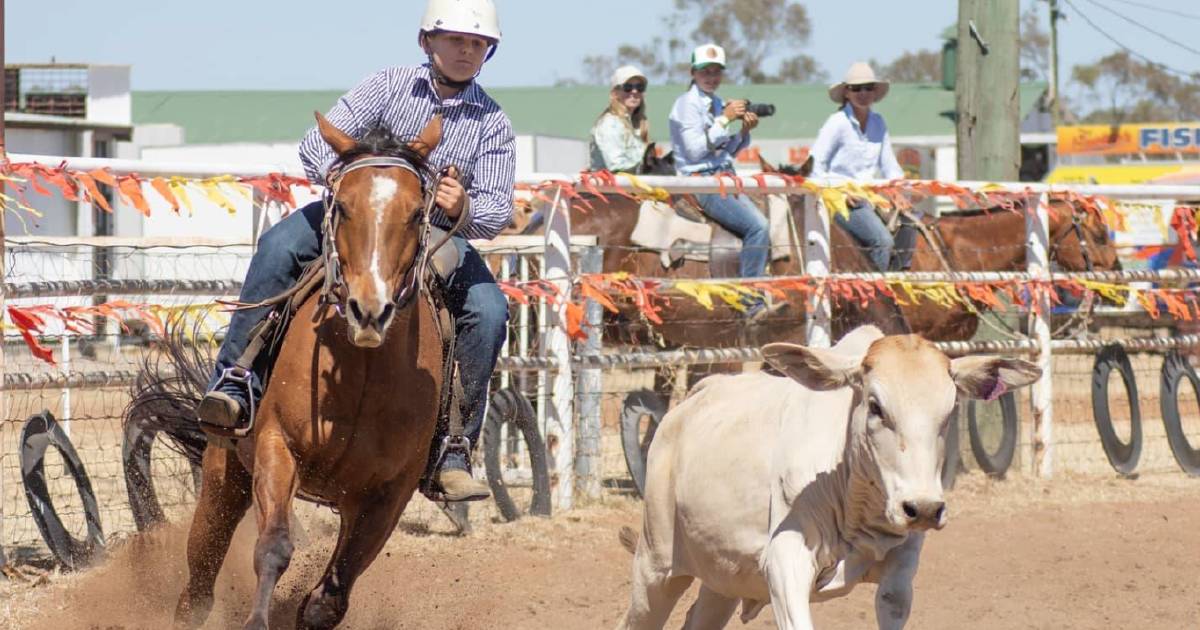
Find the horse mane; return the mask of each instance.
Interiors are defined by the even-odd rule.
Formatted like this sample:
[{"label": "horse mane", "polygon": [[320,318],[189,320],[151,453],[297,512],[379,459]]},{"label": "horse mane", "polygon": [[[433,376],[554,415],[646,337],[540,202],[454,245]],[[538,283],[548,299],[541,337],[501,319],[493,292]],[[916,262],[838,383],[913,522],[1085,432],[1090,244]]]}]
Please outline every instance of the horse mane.
[{"label": "horse mane", "polygon": [[410,163],[425,181],[432,175],[432,168],[427,158],[411,146],[409,142],[397,137],[390,127],[380,122],[366,131],[361,138],[357,139],[355,147],[339,157],[339,163],[348,164],[360,158],[370,156],[381,156],[398,157]]}]

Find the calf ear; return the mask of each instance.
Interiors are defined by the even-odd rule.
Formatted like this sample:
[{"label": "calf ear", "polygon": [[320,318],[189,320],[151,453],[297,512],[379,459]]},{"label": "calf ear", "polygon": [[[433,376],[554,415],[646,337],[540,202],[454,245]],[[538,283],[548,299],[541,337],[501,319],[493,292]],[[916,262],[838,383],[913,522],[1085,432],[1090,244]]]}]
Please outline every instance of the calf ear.
[{"label": "calf ear", "polygon": [[830,349],[819,349],[786,343],[773,343],[762,347],[763,358],[779,371],[807,387],[819,391],[837,389],[848,385],[857,380],[861,373],[861,357],[848,356]]},{"label": "calf ear", "polygon": [[1026,386],[1041,378],[1042,369],[1028,360],[986,356],[969,356],[951,360],[950,373],[959,391],[970,398],[986,400],[994,400],[1008,391]]}]

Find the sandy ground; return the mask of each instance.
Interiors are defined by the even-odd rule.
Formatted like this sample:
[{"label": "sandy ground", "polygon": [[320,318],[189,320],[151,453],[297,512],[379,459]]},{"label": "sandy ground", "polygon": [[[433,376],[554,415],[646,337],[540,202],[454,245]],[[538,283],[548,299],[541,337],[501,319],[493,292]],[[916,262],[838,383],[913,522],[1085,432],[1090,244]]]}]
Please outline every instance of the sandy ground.
[{"label": "sandy ground", "polygon": [[[978,475],[964,476],[949,497],[953,515],[947,528],[929,537],[917,579],[911,628],[1200,628],[1200,584],[1194,568],[1200,553],[1200,482],[1175,474],[1146,476],[1134,481],[1102,477],[1060,478],[1049,484],[1018,477],[997,483]],[[640,502],[616,496],[603,503],[552,517],[501,524],[475,519],[475,532],[464,538],[450,536],[437,518],[398,530],[382,555],[357,585],[346,628],[610,628],[618,620],[628,596],[630,558],[617,542],[617,529],[640,522]],[[51,575],[43,585],[11,584],[0,586],[0,628],[157,628],[167,626],[184,576],[182,527],[171,527],[155,535],[127,538],[105,565],[77,575]],[[276,627],[291,628],[297,602],[318,577],[332,542],[333,516],[308,509],[301,514],[307,536],[276,594],[273,618]],[[251,522],[244,523],[218,585],[218,604],[206,628],[238,627],[247,611],[251,582]],[[818,628],[873,628],[873,586],[865,585],[846,598],[815,606]],[[773,628],[769,609],[747,627]],[[685,597],[670,625],[679,627],[689,599]]]}]

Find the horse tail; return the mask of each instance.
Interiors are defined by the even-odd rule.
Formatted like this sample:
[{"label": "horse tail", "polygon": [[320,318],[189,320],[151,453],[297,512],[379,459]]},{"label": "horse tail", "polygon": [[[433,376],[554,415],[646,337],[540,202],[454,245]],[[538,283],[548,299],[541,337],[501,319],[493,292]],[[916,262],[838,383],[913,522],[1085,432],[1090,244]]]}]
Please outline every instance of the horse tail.
[{"label": "horse tail", "polygon": [[165,435],[168,439],[162,442],[170,449],[184,456],[195,465],[199,465],[208,440],[197,422],[195,410],[206,390],[208,379],[216,362],[208,345],[199,342],[201,321],[197,320],[189,335],[187,327],[181,322],[169,323],[162,340],[143,358],[141,368],[130,390],[131,399],[125,410],[124,417],[127,433],[130,425],[136,423],[141,430]]}]

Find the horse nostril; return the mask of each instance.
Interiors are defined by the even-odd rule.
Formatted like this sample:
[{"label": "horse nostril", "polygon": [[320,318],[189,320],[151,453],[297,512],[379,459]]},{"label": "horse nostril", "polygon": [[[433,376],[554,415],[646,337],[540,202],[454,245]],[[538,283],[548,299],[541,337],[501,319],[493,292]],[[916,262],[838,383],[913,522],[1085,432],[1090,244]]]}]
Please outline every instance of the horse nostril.
[{"label": "horse nostril", "polygon": [[935,513],[934,520],[937,522],[941,522],[945,514],[945,502],[939,504],[937,509]]},{"label": "horse nostril", "polygon": [[364,320],[364,316],[359,304],[356,299],[351,298],[348,302],[348,305],[351,312],[356,321],[360,321]]},{"label": "horse nostril", "polygon": [[394,310],[394,305],[391,303],[387,303],[383,308],[378,318],[378,322],[382,325],[387,323]]},{"label": "horse nostril", "polygon": [[918,515],[918,511],[914,503],[905,500],[902,504],[902,508],[904,513],[907,518],[911,520],[916,519]]}]

